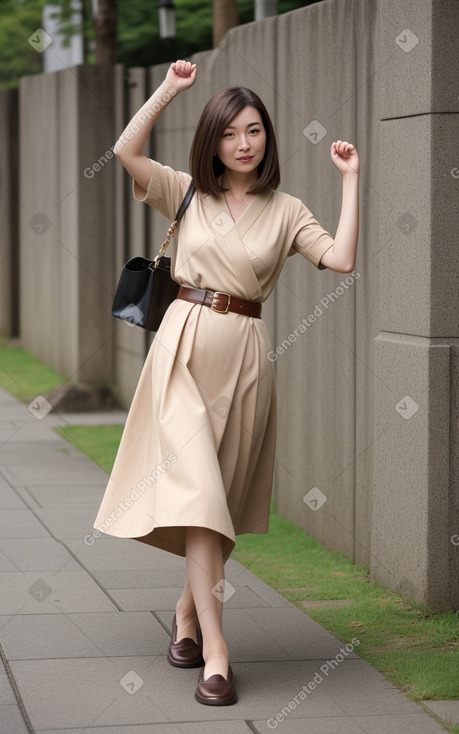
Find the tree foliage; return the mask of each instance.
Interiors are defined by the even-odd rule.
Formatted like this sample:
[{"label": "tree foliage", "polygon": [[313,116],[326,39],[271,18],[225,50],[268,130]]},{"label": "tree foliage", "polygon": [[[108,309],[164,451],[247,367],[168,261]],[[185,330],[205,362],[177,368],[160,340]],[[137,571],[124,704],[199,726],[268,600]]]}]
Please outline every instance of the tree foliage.
[{"label": "tree foliage", "polygon": [[[187,58],[193,53],[212,48],[212,0],[174,0],[176,9],[176,39],[160,40],[157,0],[118,0],[118,17],[116,51],[116,61],[127,66],[149,66],[179,58]],[[0,84],[16,86],[21,75],[42,72],[42,55],[27,41],[42,25],[42,10],[47,0],[0,0]],[[90,0],[83,0],[84,35],[85,63],[94,63],[94,33]],[[54,0],[54,4],[58,5],[63,23],[63,39],[68,39],[75,30],[71,22],[71,0]],[[254,0],[238,0],[239,22],[243,24],[254,20]],[[278,0],[279,13],[285,13],[311,3],[294,0]]]},{"label": "tree foliage", "polygon": [[24,74],[41,72],[42,68],[42,61],[40,56],[28,42],[28,38],[37,28],[41,27],[41,3],[24,0],[3,0],[0,4],[0,80],[2,84],[15,85],[18,78]]}]

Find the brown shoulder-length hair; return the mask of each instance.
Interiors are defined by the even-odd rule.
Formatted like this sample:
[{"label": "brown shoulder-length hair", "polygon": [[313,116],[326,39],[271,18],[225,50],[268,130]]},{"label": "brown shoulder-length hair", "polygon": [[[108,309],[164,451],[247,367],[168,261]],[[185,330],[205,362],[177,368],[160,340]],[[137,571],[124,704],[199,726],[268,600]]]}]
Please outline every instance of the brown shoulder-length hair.
[{"label": "brown shoulder-length hair", "polygon": [[272,123],[266,108],[260,98],[251,90],[245,87],[238,86],[224,88],[216,92],[209,100],[203,110],[196,129],[190,152],[190,171],[195,183],[197,191],[213,196],[217,196],[227,190],[217,182],[217,177],[224,173],[225,167],[218,155],[213,154],[224,130],[237,115],[247,106],[251,106],[259,111],[266,133],[266,145],[264,157],[258,167],[259,179],[247,192],[255,194],[268,189],[276,189],[280,182],[280,171],[276,139]]}]

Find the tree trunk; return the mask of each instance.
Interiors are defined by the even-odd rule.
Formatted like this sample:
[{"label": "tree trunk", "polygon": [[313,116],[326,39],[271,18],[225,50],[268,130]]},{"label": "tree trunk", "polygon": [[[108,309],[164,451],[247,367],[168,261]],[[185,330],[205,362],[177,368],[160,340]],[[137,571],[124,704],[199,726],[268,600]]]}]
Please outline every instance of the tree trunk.
[{"label": "tree trunk", "polygon": [[98,0],[98,8],[96,16],[94,18],[95,40],[95,58],[96,64],[105,64],[114,65],[116,61],[116,41],[117,19],[117,11],[116,0]]},{"label": "tree trunk", "polygon": [[228,30],[238,25],[239,23],[237,0],[213,0],[213,46],[214,48],[219,45]]}]

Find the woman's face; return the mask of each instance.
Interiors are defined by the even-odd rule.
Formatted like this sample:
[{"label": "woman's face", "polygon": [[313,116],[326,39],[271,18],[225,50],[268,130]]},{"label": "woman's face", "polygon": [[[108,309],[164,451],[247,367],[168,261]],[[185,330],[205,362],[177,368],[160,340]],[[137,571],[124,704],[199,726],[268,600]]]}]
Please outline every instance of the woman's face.
[{"label": "woman's face", "polygon": [[241,172],[253,172],[263,159],[266,146],[266,133],[259,111],[251,106],[247,106],[234,118],[224,130],[216,148],[216,152],[224,165],[232,171]]}]

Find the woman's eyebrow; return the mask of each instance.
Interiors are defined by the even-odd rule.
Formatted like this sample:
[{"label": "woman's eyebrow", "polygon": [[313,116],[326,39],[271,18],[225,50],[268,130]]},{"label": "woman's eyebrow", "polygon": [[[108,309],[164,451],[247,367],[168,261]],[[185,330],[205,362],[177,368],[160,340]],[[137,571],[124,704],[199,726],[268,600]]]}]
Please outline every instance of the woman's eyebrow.
[{"label": "woman's eyebrow", "polygon": [[[261,123],[259,122],[248,123],[247,127],[250,127],[254,125],[258,125]],[[235,129],[235,126],[234,126],[229,125],[224,128],[226,129]]]}]

